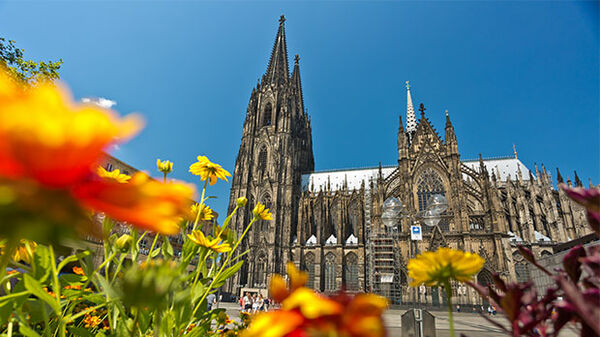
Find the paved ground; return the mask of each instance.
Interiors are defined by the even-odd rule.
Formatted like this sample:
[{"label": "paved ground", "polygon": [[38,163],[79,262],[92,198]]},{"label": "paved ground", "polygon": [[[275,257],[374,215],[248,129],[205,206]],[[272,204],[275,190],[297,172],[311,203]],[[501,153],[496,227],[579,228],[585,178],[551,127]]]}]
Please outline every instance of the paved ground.
[{"label": "paved ground", "polygon": [[[506,337],[499,328],[493,325],[476,313],[455,313],[454,314],[455,332],[455,336],[459,336],[463,334],[469,337]],[[405,310],[389,309],[384,314],[384,318],[388,332],[389,337],[401,336],[401,317]],[[449,337],[449,329],[448,316],[447,312],[437,311],[431,312],[436,318],[436,337]],[[226,309],[230,317],[237,320],[239,317],[239,305],[232,303],[221,303],[220,307]],[[578,335],[573,331],[563,330],[560,337],[574,337]],[[505,325],[507,321],[499,315],[491,318],[496,322]]]}]

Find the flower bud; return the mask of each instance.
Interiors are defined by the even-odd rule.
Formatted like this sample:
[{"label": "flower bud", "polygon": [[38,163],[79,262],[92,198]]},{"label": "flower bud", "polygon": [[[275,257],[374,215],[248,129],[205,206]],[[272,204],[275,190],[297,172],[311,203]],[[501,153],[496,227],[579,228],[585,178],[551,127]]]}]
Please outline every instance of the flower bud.
[{"label": "flower bud", "polygon": [[244,207],[246,204],[248,200],[246,197],[242,197],[238,198],[236,202],[237,202],[237,206],[242,207]]},{"label": "flower bud", "polygon": [[125,251],[129,249],[133,241],[133,239],[130,235],[126,234],[124,234],[116,240],[115,244],[118,249],[122,251]]},{"label": "flower bud", "polygon": [[157,159],[157,167],[159,171],[165,174],[172,172],[173,167],[173,163],[167,160],[163,161],[162,161],[159,159]]}]

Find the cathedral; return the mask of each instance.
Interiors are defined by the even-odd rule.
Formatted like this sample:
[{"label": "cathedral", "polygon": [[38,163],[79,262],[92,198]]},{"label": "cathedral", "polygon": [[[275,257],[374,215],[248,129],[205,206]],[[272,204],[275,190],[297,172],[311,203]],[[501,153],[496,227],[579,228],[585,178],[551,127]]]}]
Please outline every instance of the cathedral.
[{"label": "cathedral", "polygon": [[[308,286],[320,292],[329,293],[344,289],[350,292],[375,292],[387,297],[394,304],[444,305],[445,292],[437,288],[410,288],[406,267],[409,259],[421,252],[447,247],[479,253],[487,262],[476,278],[482,284],[490,284],[492,272],[497,272],[506,279],[523,281],[530,279],[529,266],[517,252],[516,245],[527,245],[539,256],[553,254],[553,246],[589,234],[584,210],[569,200],[561,190],[555,188],[550,174],[543,165],[530,171],[514,154],[508,157],[461,160],[458,138],[447,111],[443,140],[427,118],[423,103],[415,114],[408,82],[405,126],[400,116],[397,141],[398,165],[344,170],[315,171],[310,118],[304,105],[298,54],[294,59],[291,75],[285,35],[285,19],[282,15],[266,72],[251,93],[247,109],[230,192],[229,213],[235,208],[237,197],[248,197],[248,205],[234,216],[230,226],[240,235],[253,216],[251,205],[262,201],[272,212],[274,220],[255,223],[242,243],[242,252],[248,250],[242,270],[226,285],[226,291],[236,294],[248,289],[265,290],[272,273],[285,274],[285,266],[290,260],[309,274]],[[411,226],[421,222],[420,215],[433,194],[444,195],[449,205],[433,226],[422,225],[422,240],[411,240]],[[403,215],[393,229],[384,226],[381,218],[383,202],[393,196],[403,203]],[[484,301],[469,287],[453,285],[457,304],[478,305]],[[575,181],[567,184],[582,186],[581,182],[575,173]],[[557,182],[563,180],[557,169]]]}]

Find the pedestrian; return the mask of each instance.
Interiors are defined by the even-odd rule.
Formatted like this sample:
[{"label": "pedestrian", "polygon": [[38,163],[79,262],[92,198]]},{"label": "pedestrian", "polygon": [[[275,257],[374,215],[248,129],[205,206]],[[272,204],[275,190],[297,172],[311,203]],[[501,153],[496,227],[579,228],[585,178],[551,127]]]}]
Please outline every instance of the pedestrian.
[{"label": "pedestrian", "polygon": [[258,310],[258,300],[256,294],[253,294],[251,299],[252,303],[251,307],[252,309],[252,313],[256,313]]},{"label": "pedestrian", "polygon": [[207,303],[207,305],[208,311],[212,310],[214,306],[216,303],[216,296],[213,292],[206,297]]},{"label": "pedestrian", "polygon": [[265,297],[264,303],[265,307],[265,311],[268,311],[269,310],[270,300],[268,297],[266,299]]},{"label": "pedestrian", "polygon": [[456,307],[456,311],[459,312],[460,312],[460,305],[457,304]]},{"label": "pedestrian", "polygon": [[242,300],[243,306],[243,311],[246,312],[250,312],[252,305],[250,294],[247,292],[243,298]]}]

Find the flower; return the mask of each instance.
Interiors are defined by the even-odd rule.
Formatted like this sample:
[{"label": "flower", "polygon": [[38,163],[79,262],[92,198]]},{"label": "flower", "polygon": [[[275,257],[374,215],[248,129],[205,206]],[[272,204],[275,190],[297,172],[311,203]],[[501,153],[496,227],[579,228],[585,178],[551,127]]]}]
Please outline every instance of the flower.
[{"label": "flower", "polygon": [[255,219],[268,220],[272,220],[272,214],[268,211],[270,210],[265,208],[267,207],[259,202],[255,207],[253,210],[253,212]]},{"label": "flower", "polygon": [[197,245],[202,246],[219,253],[223,253],[228,252],[232,250],[231,246],[227,243],[223,243],[219,244],[221,240],[220,238],[216,238],[212,240],[208,239],[201,230],[195,230],[190,234],[188,234],[188,238]]},{"label": "flower", "polygon": [[440,248],[435,252],[425,252],[410,260],[408,266],[409,276],[413,279],[410,285],[414,287],[423,284],[430,286],[440,286],[447,285],[450,279],[465,282],[469,280],[482,269],[485,260],[478,255],[474,253],[460,251],[447,248]]},{"label": "flower", "polygon": [[56,188],[64,188],[80,181],[89,175],[91,169],[104,154],[103,150],[116,141],[121,141],[132,136],[140,130],[143,123],[139,117],[134,115],[120,118],[110,111],[91,105],[74,104],[67,91],[47,82],[33,87],[25,88],[14,83],[5,72],[0,70],[0,177],[11,179],[32,179],[45,186]]},{"label": "flower", "polygon": [[[12,261],[17,262],[23,261],[28,264],[31,264],[35,250],[38,244],[34,241],[21,239],[19,244],[16,248],[11,257]],[[4,251],[5,245],[1,243],[0,249]]]},{"label": "flower", "polygon": [[101,180],[92,180],[78,186],[74,190],[74,194],[85,206],[91,210],[101,211],[118,221],[124,221],[139,228],[169,235],[177,234],[179,230],[179,223],[189,216],[189,208],[195,191],[191,186],[180,182],[161,183],[151,179],[147,174],[138,171],[127,184],[122,184],[115,181]]},{"label": "flower", "polygon": [[85,274],[82,268],[76,266],[72,268],[73,273],[75,273],[75,274],[84,276]]},{"label": "flower", "polygon": [[120,172],[119,168],[109,172],[102,167],[98,167],[97,172],[98,176],[103,177],[101,178],[111,179],[120,183],[127,183],[131,178],[131,176],[124,174],[120,173]]},{"label": "flower", "polygon": [[237,206],[242,207],[244,207],[247,203],[248,199],[245,197],[241,197],[236,200],[236,202]]},{"label": "flower", "polygon": [[307,276],[305,272],[299,271],[293,263],[288,263],[287,267],[290,283],[288,288],[283,277],[279,275],[275,275],[271,278],[269,286],[270,295],[277,301],[281,301],[281,309],[259,314],[254,317],[249,327],[240,336],[247,337],[268,336],[273,337],[296,336],[333,336],[362,337],[380,337],[386,334],[382,318],[383,311],[387,306],[387,300],[377,295],[371,294],[360,294],[352,297],[342,292],[332,297],[322,296],[305,287]]},{"label": "flower", "polygon": [[133,242],[133,238],[131,235],[127,234],[122,234],[115,242],[116,247],[120,250],[124,251],[128,250]]},{"label": "flower", "polygon": [[167,160],[163,161],[162,161],[159,159],[157,159],[157,162],[156,162],[158,170],[166,175],[167,174],[173,171],[173,163]]},{"label": "flower", "polygon": [[198,162],[191,165],[189,171],[195,175],[199,175],[202,181],[208,180],[208,181],[211,186],[215,184],[218,178],[227,181],[227,176],[231,176],[231,174],[219,165],[211,162],[206,156],[197,156]]},{"label": "flower", "polygon": [[85,328],[88,328],[95,327],[101,323],[103,321],[97,316],[86,316],[83,320],[84,325],[85,323]]},{"label": "flower", "polygon": [[[191,207],[191,211],[194,216],[194,217],[198,216],[198,220],[203,221],[207,221],[211,220],[214,216],[213,211],[207,206],[203,204],[201,205],[197,203],[194,203]],[[198,211],[200,214],[198,215]]]}]

